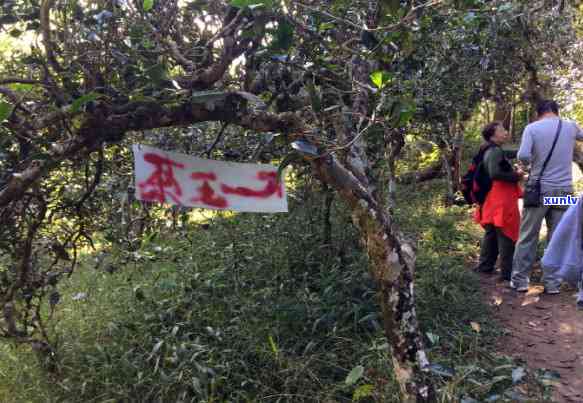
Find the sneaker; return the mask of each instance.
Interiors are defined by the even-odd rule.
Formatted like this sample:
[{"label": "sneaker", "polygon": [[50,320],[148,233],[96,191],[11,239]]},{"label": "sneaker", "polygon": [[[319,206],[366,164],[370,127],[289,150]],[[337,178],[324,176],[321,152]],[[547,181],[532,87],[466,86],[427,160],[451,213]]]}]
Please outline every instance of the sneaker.
[{"label": "sneaker", "polygon": [[511,279],[510,284],[510,288],[511,288],[519,292],[527,292],[529,288],[528,289],[528,285],[526,285],[516,286],[514,282]]},{"label": "sneaker", "polygon": [[557,288],[547,288],[545,286],[544,290],[544,293],[550,295],[555,295],[560,294],[560,290]]}]

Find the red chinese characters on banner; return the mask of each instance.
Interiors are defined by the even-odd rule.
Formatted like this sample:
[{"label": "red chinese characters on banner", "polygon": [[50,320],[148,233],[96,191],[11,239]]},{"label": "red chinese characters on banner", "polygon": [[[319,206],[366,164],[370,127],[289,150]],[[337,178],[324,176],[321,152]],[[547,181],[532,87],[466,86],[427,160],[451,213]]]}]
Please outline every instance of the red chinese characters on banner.
[{"label": "red chinese characters on banner", "polygon": [[239,186],[237,187],[233,187],[223,184],[221,186],[221,190],[226,194],[232,194],[244,197],[249,197],[266,199],[275,194],[282,199],[283,195],[282,183],[278,181],[277,172],[261,171],[257,173],[257,178],[261,181],[266,181],[267,183],[263,189],[257,190]]},{"label": "red chinese characters on banner", "polygon": [[279,179],[276,169],[270,170],[264,166],[248,164],[230,163],[192,158],[160,151],[147,146],[134,147],[136,170],[136,189],[140,200],[151,202],[167,203],[185,206],[193,206],[217,209],[231,209],[235,211],[270,212],[288,211],[284,184]]},{"label": "red chinese characters on banner", "polygon": [[142,200],[147,201],[156,201],[162,203],[166,202],[166,196],[168,196],[177,204],[181,205],[180,197],[182,196],[182,190],[179,183],[175,178],[173,168],[177,168],[184,169],[184,164],[176,162],[170,159],[158,155],[154,153],[144,153],[144,160],[155,166],[154,172],[144,181],[138,184]]},{"label": "red chinese characters on banner", "polygon": [[212,172],[195,172],[191,174],[191,178],[198,181],[203,181],[203,184],[197,188],[200,195],[190,200],[196,203],[197,202],[201,202],[211,207],[224,208],[228,207],[228,203],[225,198],[216,194],[214,190],[211,186],[209,182],[217,180],[216,174]]}]

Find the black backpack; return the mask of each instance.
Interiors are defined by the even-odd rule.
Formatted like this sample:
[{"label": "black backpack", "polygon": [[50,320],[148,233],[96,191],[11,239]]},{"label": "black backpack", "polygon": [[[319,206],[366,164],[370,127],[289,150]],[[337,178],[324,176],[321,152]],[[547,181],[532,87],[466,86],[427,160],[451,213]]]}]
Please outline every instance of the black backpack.
[{"label": "black backpack", "polygon": [[470,205],[477,204],[482,205],[485,201],[486,197],[492,186],[492,181],[483,163],[483,159],[486,152],[489,149],[496,146],[495,144],[489,143],[485,146],[482,146],[477,154],[473,157],[472,162],[466,174],[462,178],[461,190],[465,200]]}]

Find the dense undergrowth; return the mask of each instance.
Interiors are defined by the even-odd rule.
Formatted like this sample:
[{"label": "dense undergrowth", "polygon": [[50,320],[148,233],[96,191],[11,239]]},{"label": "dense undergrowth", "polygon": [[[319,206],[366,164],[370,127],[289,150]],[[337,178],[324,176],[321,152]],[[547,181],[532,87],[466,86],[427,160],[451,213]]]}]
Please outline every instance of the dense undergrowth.
[{"label": "dense undergrowth", "polygon": [[[398,402],[398,389],[391,377],[387,346],[382,332],[374,288],[355,231],[342,204],[334,201],[331,217],[331,239],[327,239],[324,202],[319,193],[295,193],[289,214],[273,215],[240,214],[179,223],[178,227],[149,233],[138,251],[107,248],[86,258],[81,268],[63,284],[62,298],[54,314],[58,321],[51,331],[57,341],[59,370],[51,374],[28,348],[5,345],[0,346],[0,400],[4,402],[257,402],[348,402]],[[401,189],[397,218],[404,230],[418,240],[417,284],[419,317],[442,402],[517,401],[520,393],[540,402],[549,391],[528,374],[524,377],[519,364],[495,353],[494,344],[499,333],[480,297],[478,277],[467,269],[477,255],[480,230],[469,221],[469,210],[464,207],[443,208],[444,183],[438,182]]]}]

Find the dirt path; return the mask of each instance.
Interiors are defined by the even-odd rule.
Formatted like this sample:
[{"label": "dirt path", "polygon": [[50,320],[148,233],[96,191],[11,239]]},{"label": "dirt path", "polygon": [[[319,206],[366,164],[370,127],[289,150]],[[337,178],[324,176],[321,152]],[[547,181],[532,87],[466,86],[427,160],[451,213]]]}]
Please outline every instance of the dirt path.
[{"label": "dirt path", "polygon": [[526,360],[527,364],[531,369],[545,368],[560,372],[561,378],[554,394],[554,400],[558,402],[583,402],[583,312],[575,309],[575,292],[563,292],[559,295],[544,295],[542,286],[531,286],[528,293],[519,293],[510,289],[507,283],[499,283],[495,276],[482,275],[482,285],[487,301],[494,307],[495,315],[501,325],[509,331],[509,335],[502,338],[499,349],[507,355]]}]

